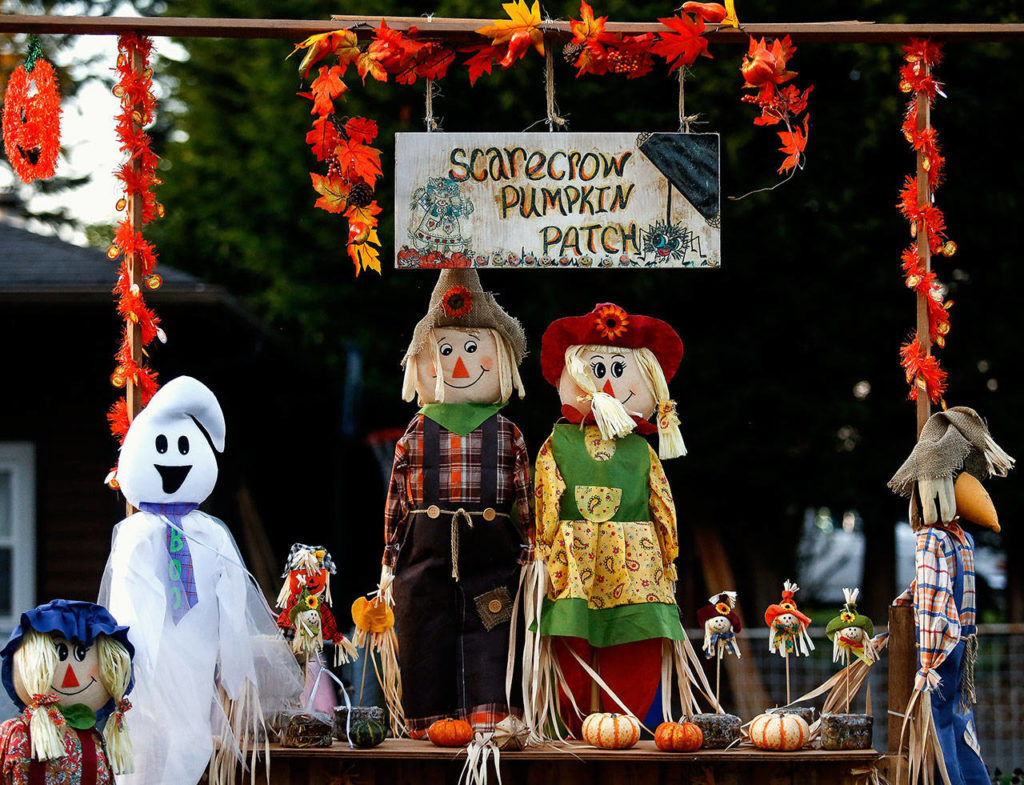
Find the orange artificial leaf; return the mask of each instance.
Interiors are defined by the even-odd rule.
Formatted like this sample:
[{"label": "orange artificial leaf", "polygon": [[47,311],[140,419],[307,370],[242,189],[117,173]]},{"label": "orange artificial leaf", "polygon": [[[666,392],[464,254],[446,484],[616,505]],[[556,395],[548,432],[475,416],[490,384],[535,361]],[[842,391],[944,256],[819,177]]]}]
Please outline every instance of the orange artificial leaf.
[{"label": "orange artificial leaf", "polygon": [[348,244],[348,252],[356,268],[357,277],[362,270],[370,270],[380,273],[381,267],[379,253],[379,238],[375,229],[371,229],[365,241],[361,243]]},{"label": "orange artificial leaf", "polygon": [[802,131],[799,125],[791,131],[781,131],[777,133],[784,145],[778,149],[787,155],[778,171],[780,175],[798,167],[807,143],[808,129],[808,119],[805,115]]},{"label": "orange artificial leaf", "polygon": [[582,0],[580,12],[580,21],[572,21],[570,26],[574,36],[573,40],[579,43],[585,43],[589,41],[596,41],[604,32],[607,15],[595,19],[592,8],[586,1]]},{"label": "orange artificial leaf", "polygon": [[423,78],[436,80],[444,77],[448,69],[455,59],[455,52],[450,49],[439,44],[431,44],[425,50],[417,62],[415,70],[416,75]]},{"label": "orange artificial leaf", "polygon": [[362,223],[374,228],[378,225],[377,216],[382,212],[382,208],[378,205],[376,201],[372,201],[368,204],[361,207],[352,206],[345,213],[346,218],[351,222],[357,222]]},{"label": "orange artificial leaf", "polygon": [[337,129],[327,116],[320,116],[313,122],[313,128],[306,134],[306,139],[318,161],[324,161],[331,157],[339,139],[339,135]]},{"label": "orange artificial leaf", "polygon": [[662,57],[671,62],[670,72],[685,66],[690,65],[701,55],[710,58],[707,39],[703,37],[705,26],[703,19],[694,19],[684,14],[677,16],[658,20],[675,32],[659,34],[658,40],[651,48],[651,52]]},{"label": "orange artificial leaf", "polygon": [[387,73],[374,52],[367,50],[359,55],[356,61],[357,70],[365,86],[366,76],[372,76],[375,80],[387,82]]},{"label": "orange artificial leaf", "polygon": [[333,113],[334,109],[333,99],[342,95],[348,88],[341,79],[344,70],[339,66],[320,66],[319,75],[313,82],[311,86],[314,101],[311,114],[325,115]]},{"label": "orange artificial leaf", "polygon": [[[302,49],[307,50],[299,66],[299,72],[303,79],[307,77],[310,69],[316,62],[333,53],[343,51],[347,51],[352,47],[357,47],[357,39],[355,34],[350,31],[336,31],[313,35],[296,45],[295,49],[287,56],[290,57]],[[348,61],[342,58],[343,63]]]},{"label": "orange artificial leaf", "polygon": [[344,31],[340,36],[334,51],[339,59],[339,64],[344,68],[350,63],[356,60],[360,54],[357,35],[353,32],[349,31]]},{"label": "orange artificial leaf", "polygon": [[340,139],[335,151],[338,161],[343,173],[349,176],[362,180],[372,187],[377,179],[383,175],[380,160],[381,150],[350,140]]},{"label": "orange artificial leaf", "polygon": [[465,63],[469,71],[471,86],[485,73],[490,75],[495,57],[500,51],[500,47],[485,45],[480,46],[467,48],[461,51],[468,53],[473,52],[472,56],[467,59]]},{"label": "orange artificial leaf", "polygon": [[[516,34],[525,32],[529,36],[529,41],[541,56],[545,53],[543,38],[543,33],[540,29],[541,20],[539,0],[534,0],[532,7],[527,5],[525,0],[515,0],[501,5],[510,18],[506,20],[494,20],[491,25],[477,29],[477,33],[491,38],[493,46],[499,46],[503,44],[511,45],[511,41]],[[516,45],[524,54],[527,46],[522,45],[522,35],[516,41]]]},{"label": "orange artificial leaf", "polygon": [[348,197],[351,186],[347,181],[337,176],[324,176],[314,173],[310,173],[314,190],[321,194],[314,206],[331,213],[342,213],[348,208]]},{"label": "orange artificial leaf", "polygon": [[348,120],[345,125],[345,133],[353,143],[362,144],[368,143],[374,139],[379,131],[376,122],[367,118],[355,117]]}]

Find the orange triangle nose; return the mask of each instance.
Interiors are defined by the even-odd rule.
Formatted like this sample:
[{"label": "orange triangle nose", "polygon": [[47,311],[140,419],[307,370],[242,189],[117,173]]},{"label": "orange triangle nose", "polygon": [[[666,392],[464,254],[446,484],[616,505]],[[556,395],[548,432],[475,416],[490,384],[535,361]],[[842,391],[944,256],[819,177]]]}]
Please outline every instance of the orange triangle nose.
[{"label": "orange triangle nose", "polygon": [[69,663],[64,678],[61,685],[62,688],[72,688],[80,686],[80,684],[76,677],[70,664]]},{"label": "orange triangle nose", "polygon": [[469,374],[460,356],[457,360],[453,373],[453,378],[457,379],[464,378],[469,378]]},{"label": "orange triangle nose", "polygon": [[605,393],[613,397],[615,397],[613,389],[611,385],[610,380],[606,380],[606,381],[601,391]]}]

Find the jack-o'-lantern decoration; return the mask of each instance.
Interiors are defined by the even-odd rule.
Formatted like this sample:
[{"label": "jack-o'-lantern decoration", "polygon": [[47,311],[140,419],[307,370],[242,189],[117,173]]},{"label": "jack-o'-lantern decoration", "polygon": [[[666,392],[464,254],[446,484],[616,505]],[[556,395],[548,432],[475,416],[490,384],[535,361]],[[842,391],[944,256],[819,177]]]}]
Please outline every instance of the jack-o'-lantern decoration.
[{"label": "jack-o'-lantern decoration", "polygon": [[614,713],[598,713],[589,714],[582,724],[582,734],[584,741],[596,747],[607,749],[626,749],[632,747],[639,740],[640,732],[640,721],[635,717],[630,715]]},{"label": "jack-o'-lantern decoration", "polygon": [[56,75],[50,63],[43,58],[37,41],[33,38],[26,61],[10,75],[5,96],[2,125],[6,155],[18,177],[26,183],[51,177],[54,173],[60,146],[60,103]]}]

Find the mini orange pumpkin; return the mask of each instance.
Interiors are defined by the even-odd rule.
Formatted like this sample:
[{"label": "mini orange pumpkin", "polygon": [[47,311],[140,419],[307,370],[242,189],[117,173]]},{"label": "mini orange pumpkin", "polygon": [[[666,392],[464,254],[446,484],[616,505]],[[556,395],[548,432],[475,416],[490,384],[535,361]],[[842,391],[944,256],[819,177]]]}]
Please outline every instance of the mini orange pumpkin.
[{"label": "mini orange pumpkin", "polygon": [[640,733],[640,723],[638,719],[630,715],[611,713],[592,713],[585,718],[582,727],[582,736],[586,742],[596,747],[607,749],[626,749],[633,746],[639,739]]},{"label": "mini orange pumpkin", "polygon": [[428,736],[431,742],[438,746],[447,747],[458,747],[465,746],[474,738],[474,731],[469,722],[459,719],[443,719],[434,722],[428,729]]},{"label": "mini orange pumpkin", "polygon": [[677,723],[673,722],[663,722],[656,728],[654,737],[656,745],[659,749],[666,751],[694,751],[700,748],[703,742],[703,733],[700,727],[690,722]]},{"label": "mini orange pumpkin", "polygon": [[760,749],[779,751],[790,751],[799,750],[809,740],[810,732],[807,724],[799,715],[782,713],[766,713],[758,716],[751,722],[749,733],[750,740],[754,746]]}]

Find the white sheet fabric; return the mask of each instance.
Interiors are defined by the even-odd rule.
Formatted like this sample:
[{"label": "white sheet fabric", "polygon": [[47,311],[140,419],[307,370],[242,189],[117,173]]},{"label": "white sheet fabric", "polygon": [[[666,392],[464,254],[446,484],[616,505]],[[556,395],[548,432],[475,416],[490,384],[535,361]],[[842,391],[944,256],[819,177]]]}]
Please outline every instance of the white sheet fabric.
[{"label": "white sheet fabric", "polygon": [[168,554],[166,543],[167,518],[147,512],[136,513],[115,526],[111,553],[104,573],[99,600],[120,622],[130,627],[129,637],[136,649],[135,668],[136,687],[131,697],[134,707],[127,717],[133,741],[136,769],[133,775],[117,777],[121,785],[187,785],[198,782],[209,762],[215,735],[235,743],[223,723],[226,718],[219,699],[219,688],[236,701],[255,686],[265,718],[296,702],[303,686],[301,672],[259,588],[247,572],[231,534],[221,521],[196,510],[181,518],[181,527],[192,555],[198,602],[175,626],[168,608]]}]

